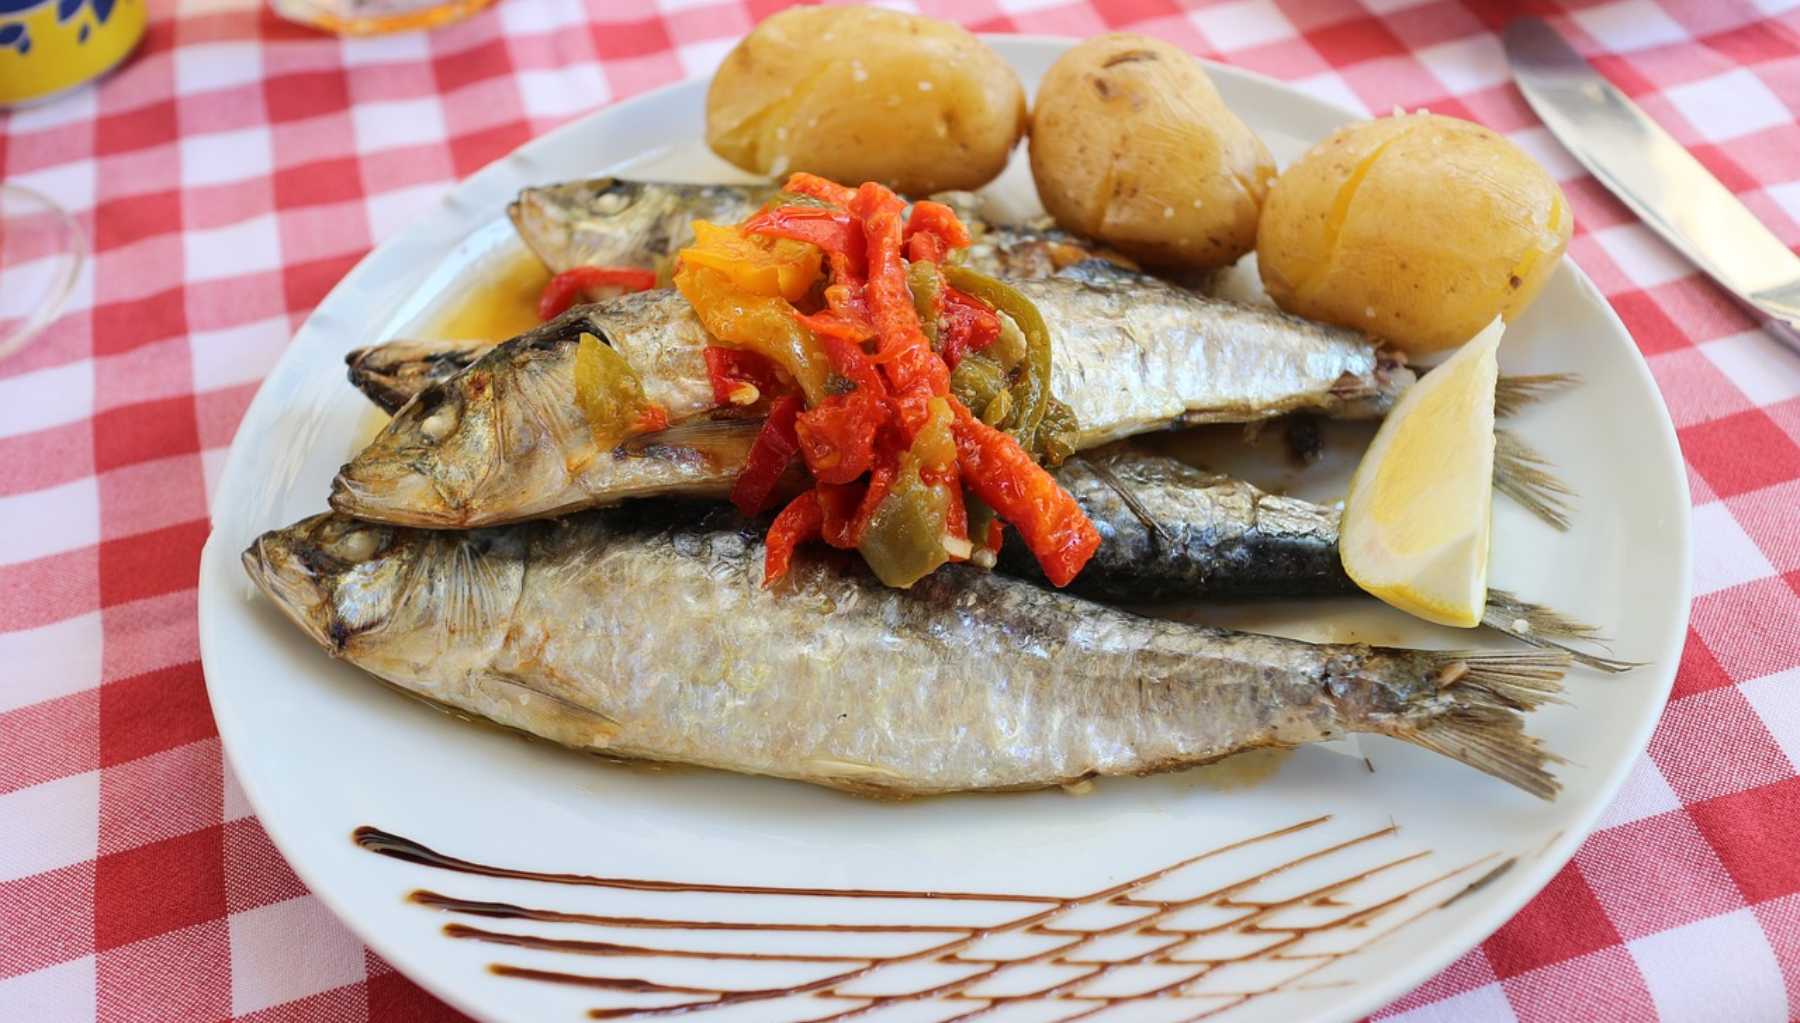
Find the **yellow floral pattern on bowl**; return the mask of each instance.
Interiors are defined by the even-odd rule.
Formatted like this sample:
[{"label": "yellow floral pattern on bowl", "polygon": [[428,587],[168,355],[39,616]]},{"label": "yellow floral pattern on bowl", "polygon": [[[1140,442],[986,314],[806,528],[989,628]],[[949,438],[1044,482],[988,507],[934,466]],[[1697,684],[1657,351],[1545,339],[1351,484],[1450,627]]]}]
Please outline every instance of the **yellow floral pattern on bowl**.
[{"label": "yellow floral pattern on bowl", "polygon": [[127,56],[143,36],[147,16],[145,0],[0,0],[0,105],[14,105],[49,97],[89,81],[112,68]]}]

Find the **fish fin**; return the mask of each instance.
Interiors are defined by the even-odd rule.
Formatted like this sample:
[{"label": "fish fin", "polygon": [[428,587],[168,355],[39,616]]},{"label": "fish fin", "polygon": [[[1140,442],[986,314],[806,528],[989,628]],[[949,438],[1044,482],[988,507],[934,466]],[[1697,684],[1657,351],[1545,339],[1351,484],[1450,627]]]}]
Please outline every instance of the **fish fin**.
[{"label": "fish fin", "polygon": [[1500,376],[1497,382],[1495,394],[1495,416],[1508,417],[1518,413],[1528,406],[1579,385],[1583,380],[1578,373],[1564,373]]},{"label": "fish fin", "polygon": [[1562,652],[1484,653],[1450,651],[1432,654],[1430,663],[1445,681],[1437,697],[1420,712],[1383,729],[1393,737],[1458,760],[1548,801],[1561,789],[1548,766],[1567,762],[1543,748],[1541,741],[1525,732],[1522,712],[1547,702],[1558,702],[1562,677],[1571,658]]},{"label": "fish fin", "polygon": [[1576,493],[1550,471],[1551,463],[1511,431],[1497,430],[1495,434],[1494,487],[1519,503],[1541,520],[1561,531],[1566,531],[1570,523],[1570,500]]},{"label": "fish fin", "polygon": [[669,447],[693,449],[705,453],[719,453],[740,457],[760,432],[764,421],[759,418],[725,418],[715,419],[702,416],[684,420],[660,431],[635,435],[622,442],[620,446],[627,454],[640,454],[653,447]]},{"label": "fish fin", "polygon": [[1551,608],[1524,600],[1504,590],[1490,589],[1482,621],[1484,625],[1530,645],[1565,652],[1578,664],[1611,674],[1623,673],[1642,666],[1646,662],[1637,662],[1587,653],[1566,644],[1572,640],[1604,645],[1607,641],[1596,627],[1567,616]]},{"label": "fish fin", "polygon": [[1118,495],[1135,518],[1165,544],[1171,545],[1175,543],[1175,536],[1163,523],[1156,519],[1136,496],[1100,459],[1092,459],[1088,461],[1089,470]]}]

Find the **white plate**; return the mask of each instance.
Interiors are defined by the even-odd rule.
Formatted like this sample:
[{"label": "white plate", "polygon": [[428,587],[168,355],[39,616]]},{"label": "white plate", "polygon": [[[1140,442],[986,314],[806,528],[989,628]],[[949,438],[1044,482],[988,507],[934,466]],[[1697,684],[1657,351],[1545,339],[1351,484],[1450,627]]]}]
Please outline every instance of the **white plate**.
[{"label": "white plate", "polygon": [[[1321,817],[1330,819],[1197,861],[1139,893],[1165,901],[1226,892],[1163,922],[1197,931],[1255,911],[1265,930],[1222,929],[1198,936],[1180,957],[1240,961],[1198,979],[1193,1000],[1012,1000],[995,1018],[1048,1018],[1111,1004],[1107,1018],[1184,1018],[1229,1005],[1234,1019],[1354,1019],[1403,994],[1502,924],[1567,861],[1642,750],[1672,682],[1688,609],[1688,496],[1672,427],[1650,375],[1627,333],[1588,279],[1566,260],[1501,352],[1507,372],[1580,371],[1585,387],[1528,413],[1517,425],[1582,491],[1574,529],[1558,535],[1509,505],[1495,510],[1495,582],[1606,626],[1620,655],[1651,663],[1622,679],[1572,672],[1568,704],[1537,711],[1529,727],[1568,759],[1559,800],[1544,804],[1459,765],[1384,739],[1363,738],[1354,755],[1304,748],[1254,784],[1241,762],[1162,778],[1103,781],[1096,790],[876,803],[798,784],[697,771],[625,769],[459,721],[400,696],[324,655],[251,589],[238,556],[257,533],[322,509],[330,476],[371,428],[363,400],[345,384],[342,354],[424,322],[459,281],[517,250],[500,209],[519,187],[620,168],[635,176],[722,180],[729,170],[700,147],[704,82],[686,82],[599,112],[528,145],[460,185],[418,223],[365,258],[311,315],[245,415],[219,487],[200,582],[200,638],[218,730],[251,803],[299,876],[377,952],[445,1000],[482,1019],[577,1020],[593,1005],[682,1001],[687,995],[592,989],[494,975],[491,962],[700,988],[781,987],[855,965],[657,956],[594,956],[515,948],[446,936],[444,922],[668,948],[885,956],[946,940],[946,935],[655,930],[446,916],[405,899],[414,888],[598,914],[740,921],[994,923],[1045,908],[1038,903],[674,893],[466,876],[374,855],[351,842],[352,829],[370,824],[488,864],[685,882],[1072,896],[1104,890],[1200,853]],[[1466,646],[1470,636],[1428,627],[1363,600],[1214,611],[1209,616],[1310,637],[1354,635],[1378,641]],[[1212,70],[1225,98],[1285,162],[1351,115],[1275,82],[1221,66]],[[842,989],[894,995],[946,981],[970,969],[901,961]],[[701,1013],[707,1019],[807,1018],[862,1004],[801,995]],[[1067,42],[1000,36],[990,41],[1032,85]],[[1170,966],[1125,967],[1066,993],[1114,994],[1168,984],[1182,975]],[[970,992],[1023,993],[1070,977],[1071,967],[1011,966]],[[881,1018],[943,1018],[985,1003],[898,1001]],[[1062,926],[1096,928],[1151,910],[1104,905],[1072,909]],[[1277,474],[1308,494],[1342,492],[1342,467]],[[1154,945],[1128,927],[1075,958],[1120,958]],[[995,959],[1045,947],[1046,937],[1012,933],[980,944]],[[1022,210],[1034,205],[1021,158],[995,191]],[[1348,916],[1335,929],[1292,931]],[[1332,884],[1326,899],[1296,897]]]}]

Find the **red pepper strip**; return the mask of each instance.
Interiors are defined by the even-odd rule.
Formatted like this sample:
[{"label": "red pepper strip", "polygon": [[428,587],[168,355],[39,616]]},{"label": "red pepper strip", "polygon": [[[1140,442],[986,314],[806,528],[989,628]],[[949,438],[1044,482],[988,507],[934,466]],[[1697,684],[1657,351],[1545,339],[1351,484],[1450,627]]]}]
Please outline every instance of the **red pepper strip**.
[{"label": "red pepper strip", "polygon": [[844,484],[818,483],[815,488],[822,513],[821,537],[830,545],[842,549],[854,549],[861,540],[861,531],[857,527],[858,511],[869,488],[867,481],[859,480]]},{"label": "red pepper strip", "polygon": [[[935,485],[947,486],[949,495],[945,524],[949,536],[959,540],[968,540],[968,522],[966,504],[958,466],[954,463],[948,467],[947,477],[940,485],[933,481]],[[967,561],[966,557],[951,554],[950,560],[956,562]]]},{"label": "red pepper strip", "polygon": [[617,289],[619,293],[642,291],[655,288],[657,280],[654,271],[636,268],[580,266],[556,274],[548,281],[540,295],[538,313],[540,319],[548,321],[568,310],[587,292],[608,288]]},{"label": "red pepper strip", "polygon": [[980,301],[947,285],[940,291],[943,304],[939,328],[940,354],[947,365],[953,370],[967,353],[981,350],[994,342],[1000,334],[1000,322],[996,314]]},{"label": "red pepper strip", "polygon": [[912,235],[907,241],[907,259],[911,262],[927,262],[942,263],[946,254],[946,249],[941,239],[932,234],[921,233]]},{"label": "red pepper strip", "polygon": [[874,336],[874,329],[865,318],[843,313],[829,308],[810,315],[795,312],[795,318],[820,338],[829,337],[856,344]]},{"label": "red pepper strip", "polygon": [[715,400],[718,405],[750,406],[765,398],[772,399],[789,388],[781,379],[774,361],[754,351],[718,346],[708,346],[703,351]]},{"label": "red pepper strip", "polygon": [[828,309],[839,317],[865,325],[867,329],[866,337],[874,337],[875,331],[867,303],[865,285],[861,275],[853,271],[840,254],[830,254],[832,282],[825,290],[824,295]]},{"label": "red pepper strip", "polygon": [[816,175],[805,172],[798,172],[791,175],[784,186],[784,191],[799,195],[804,195],[841,206],[847,206],[855,195],[856,190]]},{"label": "red pepper strip", "polygon": [[965,485],[1019,531],[1052,585],[1063,587],[1075,577],[1097,549],[1101,537],[1076,502],[1010,436],[979,421],[966,407],[952,398],[951,402],[956,418],[953,428]]},{"label": "red pepper strip", "polygon": [[972,240],[967,229],[949,206],[933,201],[925,200],[914,204],[905,229],[905,238],[910,241],[917,237],[930,236],[937,238],[948,249],[960,249],[969,246]]},{"label": "red pepper strip", "polygon": [[863,246],[861,228],[846,211],[808,206],[783,206],[752,216],[742,226],[746,233],[791,239],[812,244],[826,252],[843,254],[851,268],[860,276],[863,257]]},{"label": "red pepper strip", "polygon": [[999,552],[1004,540],[1004,526],[997,517],[989,521],[986,538],[983,545],[987,550]]},{"label": "red pepper strip", "polygon": [[772,523],[765,539],[765,588],[788,574],[794,551],[800,544],[820,537],[823,518],[820,504],[813,490],[808,490],[789,503]]},{"label": "red pepper strip", "polygon": [[635,434],[653,433],[668,429],[670,424],[670,419],[665,408],[655,403],[646,403],[634,418],[631,424],[631,431]]},{"label": "red pepper strip", "polygon": [[835,394],[799,416],[796,425],[801,452],[811,473],[822,483],[847,484],[863,474],[872,464],[878,427],[890,417],[886,388],[879,373],[856,343],[829,334],[819,335],[835,373],[854,385],[848,393]]},{"label": "red pepper strip", "polygon": [[877,509],[890,491],[898,471],[898,457],[893,452],[877,448],[875,463],[867,480],[858,480],[846,485],[817,484],[817,489],[824,516],[821,534],[828,544],[843,549],[851,549],[859,546]]},{"label": "red pepper strip", "polygon": [[903,202],[891,190],[872,182],[862,185],[850,210],[863,220],[869,266],[869,278],[865,292],[880,346],[875,360],[881,363],[909,440],[927,421],[929,398],[948,394],[949,370],[931,349],[920,325],[907,283],[905,265],[901,257]]},{"label": "red pepper strip", "polygon": [[730,495],[731,502],[745,515],[756,515],[766,508],[780,480],[799,451],[795,420],[803,405],[802,400],[797,394],[789,393],[775,401],[747,456],[745,465],[734,482]]}]

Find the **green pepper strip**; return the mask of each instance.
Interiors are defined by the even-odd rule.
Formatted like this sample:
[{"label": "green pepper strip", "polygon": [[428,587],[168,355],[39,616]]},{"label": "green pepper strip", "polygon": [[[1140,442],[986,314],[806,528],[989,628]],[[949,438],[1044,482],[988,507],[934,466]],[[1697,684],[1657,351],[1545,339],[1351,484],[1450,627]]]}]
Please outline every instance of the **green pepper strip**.
[{"label": "green pepper strip", "polygon": [[986,303],[991,307],[1010,316],[1022,330],[1028,342],[1023,374],[1011,387],[1012,407],[1008,432],[1028,451],[1035,451],[1038,431],[1051,397],[1051,336],[1043,319],[1033,303],[1016,289],[996,279],[961,266],[947,266],[942,269],[950,285]]}]

